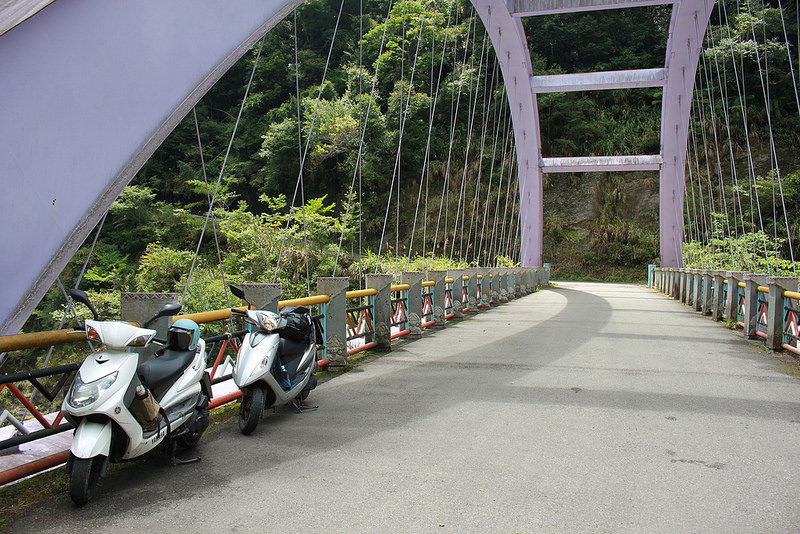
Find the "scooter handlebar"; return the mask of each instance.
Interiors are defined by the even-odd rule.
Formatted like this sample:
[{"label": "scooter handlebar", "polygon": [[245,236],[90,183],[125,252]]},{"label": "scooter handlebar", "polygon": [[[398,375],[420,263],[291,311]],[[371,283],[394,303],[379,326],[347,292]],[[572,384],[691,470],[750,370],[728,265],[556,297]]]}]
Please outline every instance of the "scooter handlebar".
[{"label": "scooter handlebar", "polygon": [[246,330],[239,330],[241,331],[232,332],[206,338],[203,338],[207,344],[234,338],[241,338],[249,332]]}]

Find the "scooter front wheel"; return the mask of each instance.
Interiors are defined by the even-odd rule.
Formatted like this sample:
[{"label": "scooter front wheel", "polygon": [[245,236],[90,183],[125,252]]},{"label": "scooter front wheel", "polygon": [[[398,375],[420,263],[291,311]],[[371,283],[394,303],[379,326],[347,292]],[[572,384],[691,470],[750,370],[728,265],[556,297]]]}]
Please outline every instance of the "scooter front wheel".
[{"label": "scooter front wheel", "polygon": [[85,459],[72,456],[71,461],[70,496],[74,503],[80,506],[85,504],[90,500],[93,495],[106,463],[109,457],[99,455],[94,457]]},{"label": "scooter front wheel", "polygon": [[242,389],[242,400],[240,405],[239,418],[239,426],[240,430],[243,434],[248,435],[255,429],[262,415],[264,407],[264,392],[262,388],[255,386]]}]

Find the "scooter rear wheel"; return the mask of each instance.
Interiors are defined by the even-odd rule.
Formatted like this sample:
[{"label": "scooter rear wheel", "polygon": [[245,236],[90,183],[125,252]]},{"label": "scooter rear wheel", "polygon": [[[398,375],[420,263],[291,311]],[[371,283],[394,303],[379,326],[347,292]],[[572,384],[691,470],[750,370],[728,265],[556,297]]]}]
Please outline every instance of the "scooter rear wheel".
[{"label": "scooter rear wheel", "polygon": [[99,455],[92,458],[78,458],[73,456],[71,459],[70,496],[74,503],[80,506],[86,504],[92,497],[103,471],[104,466],[108,459],[106,456]]},{"label": "scooter rear wheel", "polygon": [[242,392],[242,400],[240,405],[239,418],[239,427],[241,432],[245,435],[249,435],[256,427],[262,415],[264,407],[264,391],[260,387],[255,386],[246,388]]}]

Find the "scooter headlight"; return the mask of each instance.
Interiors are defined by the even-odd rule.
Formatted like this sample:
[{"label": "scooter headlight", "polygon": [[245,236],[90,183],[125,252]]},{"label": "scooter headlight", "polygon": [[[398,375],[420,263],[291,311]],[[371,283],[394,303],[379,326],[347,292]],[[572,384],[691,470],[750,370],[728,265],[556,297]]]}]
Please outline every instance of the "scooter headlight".
[{"label": "scooter headlight", "polygon": [[118,372],[116,371],[97,380],[85,384],[81,379],[79,374],[76,375],[69,397],[68,403],[75,408],[82,408],[88,406],[97,401],[101,394],[113,385],[117,378]]},{"label": "scooter headlight", "polygon": [[265,311],[257,311],[258,319],[258,323],[261,328],[266,331],[270,332],[274,330],[278,327],[280,316],[273,312]]}]

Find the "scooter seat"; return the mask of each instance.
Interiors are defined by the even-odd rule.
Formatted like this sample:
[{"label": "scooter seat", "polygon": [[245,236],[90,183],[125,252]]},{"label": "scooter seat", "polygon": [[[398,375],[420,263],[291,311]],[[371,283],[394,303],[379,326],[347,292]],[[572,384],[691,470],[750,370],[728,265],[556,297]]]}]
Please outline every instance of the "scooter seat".
[{"label": "scooter seat", "polygon": [[168,348],[161,353],[139,365],[137,369],[141,382],[149,388],[157,401],[160,401],[175,381],[192,362],[196,352],[192,350],[177,350]]},{"label": "scooter seat", "polygon": [[281,338],[279,344],[279,353],[280,359],[287,371],[291,379],[293,379],[297,373],[297,369],[304,354],[308,346],[308,344],[303,343],[284,338]]}]

